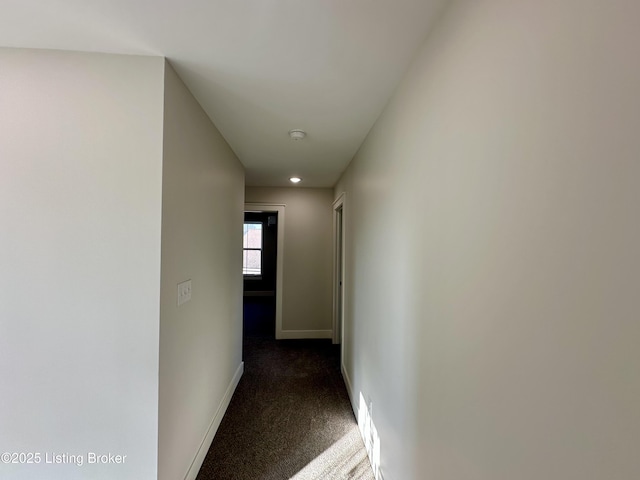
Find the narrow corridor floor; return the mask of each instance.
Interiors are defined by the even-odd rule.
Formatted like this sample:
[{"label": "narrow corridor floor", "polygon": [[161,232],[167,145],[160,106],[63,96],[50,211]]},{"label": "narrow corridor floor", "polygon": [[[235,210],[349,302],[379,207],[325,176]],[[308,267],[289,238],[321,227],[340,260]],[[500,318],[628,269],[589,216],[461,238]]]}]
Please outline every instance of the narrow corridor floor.
[{"label": "narrow corridor floor", "polygon": [[340,480],[373,480],[374,476],[368,461],[339,368],[339,349],[328,340],[293,340],[277,341],[265,338],[252,337],[245,340],[244,349],[245,370],[196,480]]}]

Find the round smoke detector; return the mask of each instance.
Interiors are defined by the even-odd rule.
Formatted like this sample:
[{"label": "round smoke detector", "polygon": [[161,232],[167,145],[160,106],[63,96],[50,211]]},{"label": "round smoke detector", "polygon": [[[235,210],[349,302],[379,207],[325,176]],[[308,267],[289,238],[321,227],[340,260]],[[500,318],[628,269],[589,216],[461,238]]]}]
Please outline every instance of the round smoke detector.
[{"label": "round smoke detector", "polygon": [[288,132],[291,139],[298,141],[304,139],[306,136],[306,132],[300,129],[293,129]]}]

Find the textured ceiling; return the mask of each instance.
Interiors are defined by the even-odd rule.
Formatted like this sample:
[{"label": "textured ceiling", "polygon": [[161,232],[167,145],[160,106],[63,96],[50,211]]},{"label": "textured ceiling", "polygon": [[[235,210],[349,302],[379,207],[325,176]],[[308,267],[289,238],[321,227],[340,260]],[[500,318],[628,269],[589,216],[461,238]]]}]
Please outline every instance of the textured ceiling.
[{"label": "textured ceiling", "polygon": [[[445,0],[72,0],[3,0],[0,9],[0,46],[57,49],[166,56],[246,167],[248,185],[288,185],[288,177],[295,174],[303,178],[302,186],[332,186],[353,156],[381,111],[423,40]],[[293,142],[286,133],[293,128],[301,128],[309,133],[304,141]]]}]

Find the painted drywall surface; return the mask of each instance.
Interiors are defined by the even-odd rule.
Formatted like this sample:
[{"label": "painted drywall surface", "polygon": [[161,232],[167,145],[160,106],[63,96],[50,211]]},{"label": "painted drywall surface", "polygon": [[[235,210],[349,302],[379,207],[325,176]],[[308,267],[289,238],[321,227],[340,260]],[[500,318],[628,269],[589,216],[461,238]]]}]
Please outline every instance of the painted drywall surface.
[{"label": "painted drywall surface", "polygon": [[640,202],[640,66],[632,49],[639,41],[640,4],[630,1],[453,1],[335,190],[348,192],[348,308],[346,322],[354,338],[346,359],[356,398],[360,390],[373,401],[373,419],[381,438],[382,466],[386,480],[415,478],[462,479],[634,479],[640,475],[640,405],[639,350],[640,217],[637,213]]},{"label": "painted drywall surface", "polygon": [[[157,466],[158,319],[159,311],[163,59],[158,58],[12,49],[0,49],[0,269],[0,451],[40,453],[40,464],[0,464],[0,478],[21,479],[84,479],[88,478],[155,479]],[[127,455],[122,464],[87,464],[89,453]],[[55,454],[75,455],[72,463],[53,464]]]},{"label": "painted drywall surface", "polygon": [[[165,82],[164,145],[162,219],[162,273],[160,313],[159,468],[159,480],[184,478],[192,462],[241,361],[242,303],[242,229],[244,202],[244,169],[222,137],[168,63]],[[177,284],[188,279],[192,280],[192,299],[187,303],[177,307]]]},{"label": "painted drywall surface", "polygon": [[246,187],[245,202],[285,204],[284,268],[283,277],[283,330],[330,330],[332,326],[332,207],[333,197],[332,190],[327,188],[302,188]]}]

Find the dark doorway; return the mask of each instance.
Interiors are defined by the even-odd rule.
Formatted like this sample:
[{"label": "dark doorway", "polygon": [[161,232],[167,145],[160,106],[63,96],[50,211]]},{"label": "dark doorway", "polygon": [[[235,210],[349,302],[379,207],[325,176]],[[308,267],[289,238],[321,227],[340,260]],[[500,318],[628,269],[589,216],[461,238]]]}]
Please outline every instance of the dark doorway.
[{"label": "dark doorway", "polygon": [[278,217],[278,212],[245,212],[243,242],[243,263],[244,285],[243,310],[243,331],[244,337],[262,337],[275,338],[276,310],[277,239]]}]

